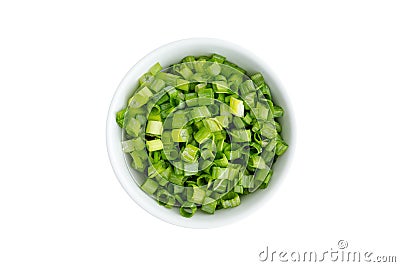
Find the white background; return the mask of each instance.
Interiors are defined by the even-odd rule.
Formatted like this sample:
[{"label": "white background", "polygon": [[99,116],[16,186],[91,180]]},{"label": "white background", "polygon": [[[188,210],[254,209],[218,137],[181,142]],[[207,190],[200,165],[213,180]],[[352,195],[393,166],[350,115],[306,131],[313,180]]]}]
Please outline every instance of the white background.
[{"label": "white background", "polygon": [[[4,1],[0,1],[0,113],[2,126],[0,133],[0,266],[150,266],[265,266],[269,264],[258,261],[258,253],[267,246],[279,250],[330,250],[341,239],[347,240],[352,250],[369,250],[381,255],[396,255],[399,263],[399,193],[400,37],[400,9],[397,1],[227,1]],[[236,223],[218,229],[194,230],[170,225],[151,216],[132,201],[117,181],[108,160],[105,141],[105,123],[109,104],[116,88],[128,69],[148,52],[168,42],[188,37],[216,37],[237,43],[259,55],[277,74],[289,94],[296,121],[297,132],[293,163],[277,193],[256,213]]]}]

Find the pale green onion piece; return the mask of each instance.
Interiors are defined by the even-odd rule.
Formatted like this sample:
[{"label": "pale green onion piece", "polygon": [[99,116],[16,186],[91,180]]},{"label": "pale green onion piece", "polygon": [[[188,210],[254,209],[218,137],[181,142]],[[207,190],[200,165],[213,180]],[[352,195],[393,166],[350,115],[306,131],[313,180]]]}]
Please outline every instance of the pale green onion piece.
[{"label": "pale green onion piece", "polygon": [[159,79],[163,80],[167,85],[174,86],[177,84],[177,80],[181,77],[180,76],[164,72],[160,72],[155,76]]},{"label": "pale green onion piece", "polygon": [[214,89],[216,93],[231,93],[231,91],[227,82],[225,81],[215,81],[212,83],[213,89]]},{"label": "pale green onion piece", "polygon": [[122,142],[122,148],[125,153],[128,153],[134,151],[139,151],[144,149],[145,148],[145,144],[142,138],[135,138],[137,139],[133,139],[127,140]]},{"label": "pale green onion piece", "polygon": [[211,132],[218,132],[222,130],[223,129],[221,125],[217,119],[213,118],[206,118],[208,119],[204,119],[203,122],[204,126]]},{"label": "pale green onion piece", "polygon": [[146,141],[146,145],[149,152],[160,150],[164,149],[163,148],[163,144],[161,140],[160,139],[156,139],[154,140]]},{"label": "pale green onion piece", "polygon": [[230,100],[230,106],[232,114],[233,114],[240,117],[244,117],[244,108],[243,101],[240,100],[233,97],[231,97]]},{"label": "pale green onion piece", "polygon": [[214,214],[215,210],[216,210],[217,202],[216,200],[208,196],[204,198],[203,204],[201,208],[201,210],[205,212],[210,214]]},{"label": "pale green onion piece", "polygon": [[177,129],[179,129],[186,125],[188,123],[189,119],[187,118],[185,113],[176,113],[173,115],[172,122],[172,128]]},{"label": "pale green onion piece", "polygon": [[147,124],[146,130],[146,134],[152,135],[161,136],[161,135],[163,131],[163,126],[161,121],[155,121],[149,120]]},{"label": "pale green onion piece", "polygon": [[198,156],[199,148],[194,146],[190,144],[188,144],[185,148],[181,154],[181,158],[186,162],[192,163],[198,159]]},{"label": "pale green onion piece", "polygon": [[211,133],[207,128],[203,127],[201,129],[194,134],[194,139],[200,144],[201,144],[208,139],[211,135]]},{"label": "pale green onion piece", "polygon": [[207,67],[206,68],[206,72],[210,75],[214,76],[218,75],[221,71],[221,68],[219,64],[217,63],[213,63]]},{"label": "pale green onion piece", "polygon": [[157,63],[152,66],[149,71],[149,74],[150,72],[153,76],[160,72],[162,69],[162,65],[161,67],[160,63],[157,62]]},{"label": "pale green onion piece", "polygon": [[151,195],[156,192],[156,191],[158,187],[159,186],[157,182],[152,179],[146,179],[146,180],[141,187],[142,189],[142,190]]},{"label": "pale green onion piece", "polygon": [[186,128],[183,128],[179,129],[173,129],[172,132],[172,138],[173,142],[186,142],[188,141],[190,136],[189,132]]},{"label": "pale green onion piece", "polygon": [[153,94],[148,87],[144,87],[141,89],[130,99],[129,104],[130,107],[137,108],[142,106],[146,104],[153,95]]},{"label": "pale green onion piece", "polygon": [[129,135],[134,136],[138,136],[141,131],[142,131],[141,124],[138,120],[134,118],[130,118],[126,123],[125,128],[126,131]]},{"label": "pale green onion piece", "polygon": [[202,204],[204,199],[206,195],[206,193],[204,189],[200,187],[195,186],[191,189],[193,190],[188,190],[188,198],[187,196],[188,201],[198,204]]},{"label": "pale green onion piece", "polygon": [[209,110],[206,106],[201,106],[199,107],[195,107],[190,111],[191,119],[206,118],[211,117],[211,114]]}]

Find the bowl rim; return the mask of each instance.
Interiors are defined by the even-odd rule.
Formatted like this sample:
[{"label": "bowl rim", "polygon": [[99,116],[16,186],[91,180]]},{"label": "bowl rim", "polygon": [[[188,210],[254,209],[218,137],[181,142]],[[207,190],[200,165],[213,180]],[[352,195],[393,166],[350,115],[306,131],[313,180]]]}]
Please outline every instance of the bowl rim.
[{"label": "bowl rim", "polygon": [[[285,129],[289,128],[288,134],[290,141],[288,150],[283,156],[285,160],[279,174],[279,179],[274,179],[274,188],[281,184],[285,173],[289,170],[294,152],[295,146],[295,121],[290,100],[282,84],[277,77],[263,60],[248,50],[238,45],[228,41],[212,38],[189,38],[168,43],[155,49],[146,55],[135,64],[126,74],[118,86],[114,94],[108,110],[106,125],[106,143],[109,159],[113,170],[118,180],[124,189],[133,200],[142,208],[155,217],[171,224],[184,227],[193,228],[210,228],[219,227],[240,220],[247,216],[260,207],[262,203],[254,204],[241,216],[232,216],[228,215],[215,220],[209,215],[204,215],[212,219],[199,221],[195,219],[197,214],[189,219],[172,214],[171,210],[158,205],[154,200],[144,193],[132,178],[123,158],[123,154],[120,144],[120,139],[115,138],[115,112],[119,110],[118,106],[119,102],[128,100],[122,95],[130,88],[131,92],[136,85],[138,79],[143,73],[141,69],[147,69],[153,64],[157,62],[157,55],[161,54],[180,47],[192,46],[208,44],[210,47],[217,46],[239,52],[244,55],[250,60],[256,61],[258,66],[257,69],[267,75],[277,89],[271,92],[274,96],[278,91],[285,104],[285,114],[288,124]],[[269,190],[269,185],[267,197],[271,197],[277,190]],[[162,212],[160,208],[170,213]],[[282,161],[281,157],[277,162]],[[176,58],[176,63],[180,60]]]}]

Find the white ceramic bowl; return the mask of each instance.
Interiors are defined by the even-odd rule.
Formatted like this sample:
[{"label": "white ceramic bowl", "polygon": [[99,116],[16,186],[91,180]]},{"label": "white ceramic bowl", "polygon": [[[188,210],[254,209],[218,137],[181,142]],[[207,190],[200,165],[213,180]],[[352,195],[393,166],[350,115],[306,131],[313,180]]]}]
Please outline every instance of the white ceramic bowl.
[{"label": "white ceramic bowl", "polygon": [[[278,185],[284,177],[294,149],[294,141],[293,116],[288,101],[288,97],[284,90],[265,63],[258,57],[245,49],[227,41],[207,38],[192,38],[169,43],[153,51],[147,55],[131,68],[121,82],[114,96],[110,106],[107,121],[107,147],[109,156],[114,172],[125,190],[135,202],[152,215],[169,223],[184,227],[197,228],[209,228],[221,226],[241,219],[254,211],[267,213],[269,211],[259,209],[260,207],[267,208],[266,201],[271,197],[273,192],[277,191]],[[232,209],[218,210],[213,216],[198,211],[192,218],[185,218],[180,215],[178,209],[168,209],[160,205],[152,198],[142,191],[132,177],[125,160],[121,147],[121,130],[115,122],[115,114],[125,106],[132,91],[137,86],[139,77],[146,72],[154,64],[159,61],[163,68],[178,62],[184,57],[190,55],[198,56],[211,54],[215,52],[226,57],[230,61],[251,72],[261,72],[270,86],[274,102],[281,106],[285,109],[285,115],[280,121],[283,129],[282,136],[289,145],[289,149],[273,166],[274,174],[267,189],[257,191],[242,198],[241,205]]]}]

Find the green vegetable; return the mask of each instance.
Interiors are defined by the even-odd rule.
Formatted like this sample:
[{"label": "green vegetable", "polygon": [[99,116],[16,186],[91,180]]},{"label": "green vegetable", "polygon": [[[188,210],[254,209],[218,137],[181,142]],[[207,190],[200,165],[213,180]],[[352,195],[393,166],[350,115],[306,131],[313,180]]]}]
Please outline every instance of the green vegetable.
[{"label": "green vegetable", "polygon": [[286,129],[278,121],[284,114],[284,109],[274,103],[269,86],[260,72],[247,77],[244,70],[221,55],[214,54],[200,57],[187,56],[180,63],[164,69],[159,63],[154,64],[148,71],[139,78],[139,85],[125,107],[116,113],[116,122],[123,130],[122,150],[131,158],[130,166],[146,176],[141,185],[142,190],[155,198],[158,203],[168,208],[176,206],[183,217],[191,218],[198,210],[208,214],[213,214],[219,209],[233,208],[241,204],[241,196],[267,187],[273,174],[272,165],[288,149],[288,145],[280,136]]}]

